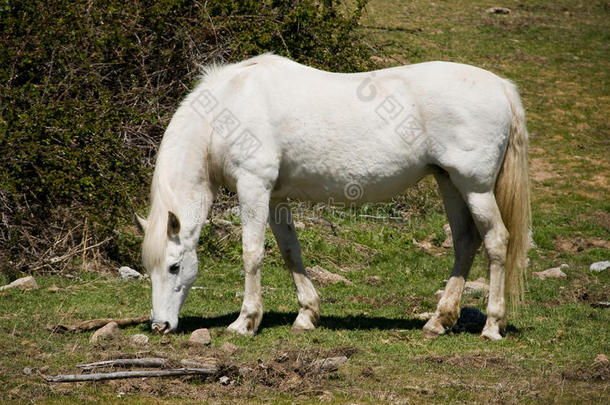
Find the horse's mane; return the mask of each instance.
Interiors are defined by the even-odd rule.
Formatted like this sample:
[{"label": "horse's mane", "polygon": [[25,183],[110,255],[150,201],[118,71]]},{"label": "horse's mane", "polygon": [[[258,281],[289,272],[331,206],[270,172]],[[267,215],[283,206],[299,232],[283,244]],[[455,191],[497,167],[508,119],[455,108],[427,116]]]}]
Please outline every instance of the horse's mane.
[{"label": "horse's mane", "polygon": [[167,237],[168,211],[176,212],[175,210],[173,194],[168,182],[164,177],[159,174],[160,170],[155,169],[153,177],[150,196],[151,206],[147,221],[147,226],[142,246],[142,253],[143,263],[146,269],[150,270],[162,264],[161,262],[165,256],[165,251],[167,243]]},{"label": "horse's mane", "polygon": [[[178,214],[180,210],[171,186],[172,182],[167,175],[170,171],[168,165],[172,165],[164,154],[165,148],[173,143],[176,137],[171,135],[169,126],[158,150],[152,182],[150,196],[151,206],[147,222],[147,227],[142,246],[142,255],[144,267],[150,271],[160,265],[165,256],[165,251],[167,243],[167,231],[168,211]],[[179,108],[191,109],[191,103],[197,96],[197,92],[207,84],[223,80],[223,77],[230,77],[240,69],[259,64],[267,64],[284,58],[267,53],[235,64],[213,63],[201,67],[201,72],[198,83],[191,93],[185,97]]]}]

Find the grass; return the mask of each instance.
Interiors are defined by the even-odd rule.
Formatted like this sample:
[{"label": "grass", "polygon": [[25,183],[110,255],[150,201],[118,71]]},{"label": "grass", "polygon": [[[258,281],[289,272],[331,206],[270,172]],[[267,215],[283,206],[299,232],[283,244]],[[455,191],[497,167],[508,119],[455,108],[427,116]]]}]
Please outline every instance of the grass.
[{"label": "grass", "polygon": [[[510,318],[509,334],[502,342],[488,342],[471,333],[453,333],[433,341],[423,340],[418,314],[435,309],[434,291],[443,288],[452,262],[452,250],[441,248],[445,218],[432,181],[426,180],[394,205],[375,207],[376,211],[406,218],[400,222],[376,221],[349,217],[368,211],[324,210],[321,216],[333,222],[334,230],[324,221],[308,219],[317,210],[304,205],[301,236],[306,265],[319,265],[350,278],[354,285],[319,287],[323,303],[321,324],[315,332],[295,335],[289,332],[297,310],[296,296],[269,232],[263,275],[265,315],[260,333],[254,339],[231,336],[223,330],[238,314],[243,286],[239,260],[240,250],[236,230],[223,240],[218,229],[207,228],[199,279],[183,310],[181,332],[166,337],[152,336],[148,347],[133,346],[127,338],[134,333],[149,333],[147,326],[127,327],[120,339],[101,345],[89,344],[90,334],[56,334],[48,332],[45,325],[102,317],[140,316],[150,311],[150,284],[146,281],[122,282],[109,275],[79,273],[73,278],[54,276],[37,278],[41,288],[32,292],[8,291],[0,293],[0,391],[3,401],[61,403],[127,401],[131,403],[185,402],[199,400],[216,403],[270,402],[275,403],[453,403],[460,402],[603,403],[608,394],[609,368],[593,363],[598,354],[610,355],[608,310],[591,306],[610,299],[610,272],[595,274],[587,270],[592,261],[609,260],[610,221],[609,184],[610,38],[609,7],[605,0],[579,4],[569,1],[502,2],[513,11],[508,15],[488,15],[484,10],[498,4],[488,1],[447,2],[380,0],[371,2],[361,30],[390,56],[382,61],[388,65],[438,59],[475,64],[512,79],[519,85],[527,113],[530,132],[534,238],[538,247],[530,252],[530,273],[566,262],[568,278],[542,281],[529,277],[525,305]],[[130,355],[161,355],[176,359],[197,356],[217,356],[239,365],[271,364],[283,352],[309,357],[356,351],[334,377],[301,376],[285,370],[284,377],[244,380],[227,387],[193,378],[49,386],[40,375],[73,372],[76,363]],[[204,349],[187,346],[189,331],[201,327],[211,328],[212,346]],[[486,277],[484,256],[477,256],[470,278]],[[465,297],[462,304],[485,310],[484,296]],[[239,352],[230,358],[219,348],[227,340],[239,346]],[[434,248],[423,251],[414,242],[429,239]],[[369,284],[367,276],[380,276],[380,285]],[[30,376],[22,372],[27,366],[34,371]]]}]

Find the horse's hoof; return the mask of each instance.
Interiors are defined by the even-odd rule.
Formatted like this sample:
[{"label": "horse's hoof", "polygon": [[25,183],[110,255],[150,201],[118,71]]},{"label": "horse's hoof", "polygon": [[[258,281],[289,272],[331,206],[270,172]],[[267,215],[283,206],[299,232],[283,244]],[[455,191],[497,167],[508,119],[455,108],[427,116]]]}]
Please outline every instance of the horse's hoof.
[{"label": "horse's hoof", "polygon": [[446,330],[434,317],[427,322],[423,328],[423,334],[426,339],[435,339],[444,334],[445,334]]},{"label": "horse's hoof", "polygon": [[495,328],[487,328],[489,329],[484,329],[481,335],[481,337],[492,341],[498,341],[503,339],[502,335],[497,331],[493,330]]},{"label": "horse's hoof", "polygon": [[291,331],[295,333],[300,333],[315,330],[315,325],[311,320],[309,316],[303,314],[299,314],[293,324]]},{"label": "horse's hoof", "polygon": [[237,334],[243,336],[253,336],[256,332],[253,328],[249,327],[252,323],[247,320],[239,319],[226,328],[229,333]]}]

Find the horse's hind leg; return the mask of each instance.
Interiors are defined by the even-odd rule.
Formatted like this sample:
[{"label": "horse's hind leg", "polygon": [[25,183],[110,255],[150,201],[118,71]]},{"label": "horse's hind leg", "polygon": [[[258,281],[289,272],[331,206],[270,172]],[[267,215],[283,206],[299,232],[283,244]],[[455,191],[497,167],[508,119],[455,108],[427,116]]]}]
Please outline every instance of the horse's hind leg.
[{"label": "horse's hind leg", "polygon": [[299,304],[300,308],[299,313],[293,325],[293,330],[313,330],[319,317],[319,308],[320,302],[316,290],[307,275],[302,261],[301,252],[301,248],[295,230],[289,205],[284,202],[272,201],[270,205],[269,221],[280,251],[285,262],[286,266],[292,275],[296,289]]},{"label": "horse's hind leg", "polygon": [[499,331],[505,328],[505,297],[504,293],[505,285],[505,266],[509,234],[503,222],[493,191],[485,192],[465,192],[465,198],[472,213],[476,225],[483,240],[489,259],[490,287],[487,311],[487,320],[481,336],[493,340],[498,340],[502,338]]},{"label": "horse's hind leg", "polygon": [[480,237],[469,209],[466,203],[458,190],[453,184],[447,174],[443,173],[435,176],[441,192],[447,215],[452,232],[455,262],[448,282],[434,314],[424,327],[424,336],[429,337],[435,337],[442,334],[456,322],[459,312],[459,306],[464,285],[473,261],[476,252],[481,242]]}]

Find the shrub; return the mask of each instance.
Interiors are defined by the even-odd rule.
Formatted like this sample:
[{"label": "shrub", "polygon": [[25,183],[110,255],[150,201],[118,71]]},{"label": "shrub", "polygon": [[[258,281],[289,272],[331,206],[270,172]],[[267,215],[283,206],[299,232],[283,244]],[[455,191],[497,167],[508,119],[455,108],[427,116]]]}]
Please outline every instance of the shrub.
[{"label": "shrub", "polygon": [[271,51],[317,67],[340,71],[356,71],[372,68],[369,50],[362,42],[356,30],[364,4],[361,0],[348,12],[330,2],[275,0],[224,0],[207,3],[186,0],[142,1],[72,1],[0,0],[0,157],[0,242],[4,246],[0,254],[0,265],[5,273],[60,271],[107,260],[138,263],[137,240],[130,226],[134,209],[144,205],[155,151],[172,112],[196,79],[200,65],[214,61],[230,62]]}]

